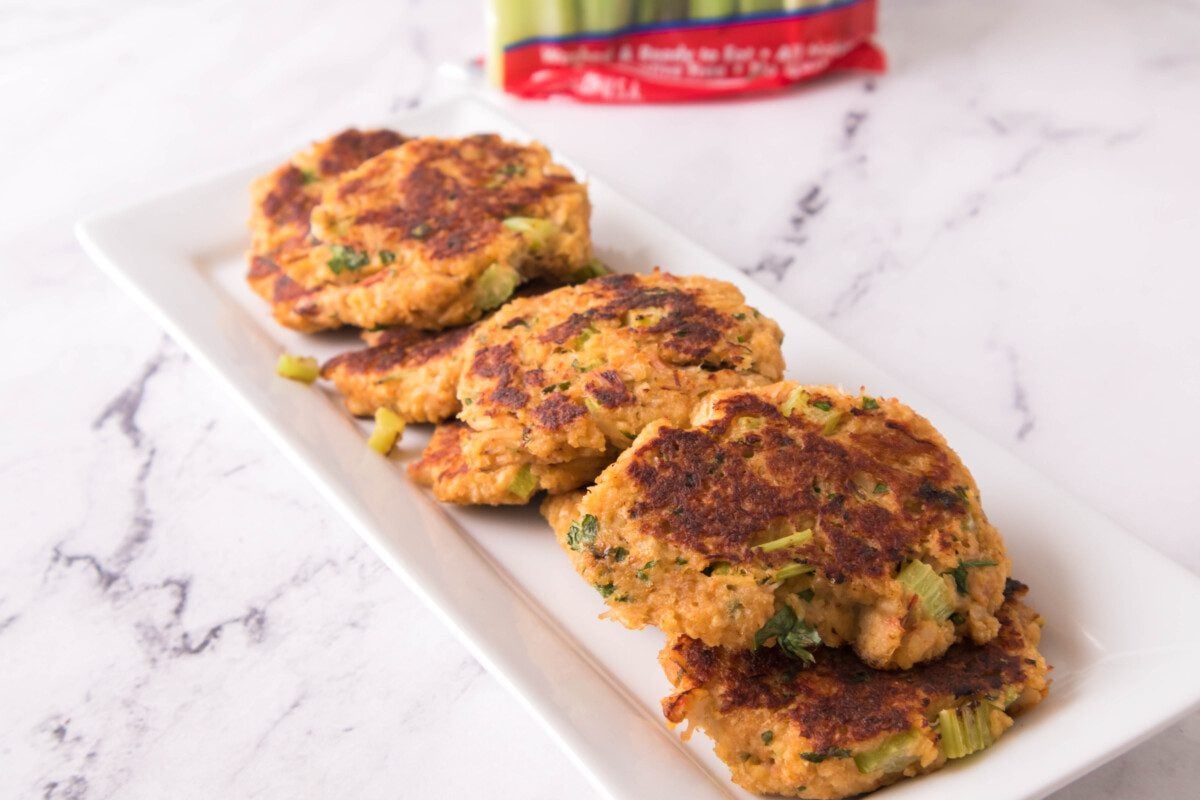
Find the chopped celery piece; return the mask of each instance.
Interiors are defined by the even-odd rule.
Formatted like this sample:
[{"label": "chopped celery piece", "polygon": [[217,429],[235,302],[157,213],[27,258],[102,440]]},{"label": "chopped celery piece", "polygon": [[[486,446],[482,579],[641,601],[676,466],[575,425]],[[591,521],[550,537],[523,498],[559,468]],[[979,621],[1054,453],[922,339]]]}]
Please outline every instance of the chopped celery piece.
[{"label": "chopped celery piece", "polygon": [[826,436],[831,435],[835,432],[842,422],[844,417],[841,411],[833,411],[826,419],[822,432]]},{"label": "chopped celery piece", "polygon": [[527,217],[510,217],[503,220],[503,226],[520,234],[528,239],[532,248],[536,249],[545,246],[549,240],[558,230],[558,226],[549,220]]},{"label": "chopped celery piece", "polygon": [[757,545],[752,548],[766,552],[771,552],[782,549],[801,545],[809,541],[812,537],[813,533],[811,529],[805,529],[793,533],[787,536]]},{"label": "chopped celery piece", "polygon": [[282,353],[277,363],[276,370],[278,375],[294,380],[311,384],[319,377],[320,369],[316,358],[303,356],[298,356]]},{"label": "chopped celery piece", "polygon": [[520,276],[512,267],[493,262],[480,276],[475,287],[475,304],[481,310],[486,311],[498,307],[508,300],[520,282]]},{"label": "chopped celery piece", "polygon": [[378,408],[375,413],[375,426],[368,440],[369,447],[382,455],[387,455],[403,433],[405,426],[404,420],[389,408]]},{"label": "chopped celery piece", "polygon": [[815,569],[812,565],[800,563],[793,563],[782,568],[775,573],[774,579],[777,581],[783,581],[799,575],[814,573]]},{"label": "chopped celery piece", "polygon": [[802,407],[807,404],[809,397],[807,393],[801,388],[795,388],[789,395],[780,408],[781,413],[786,417],[791,417],[797,406]]},{"label": "chopped celery piece", "polygon": [[524,464],[519,470],[508,486],[508,492],[522,499],[528,499],[538,488],[538,480],[533,474],[530,465]]},{"label": "chopped celery piece", "polygon": [[854,756],[855,765],[860,773],[865,774],[873,772],[893,773],[901,770],[917,759],[919,755],[916,751],[916,746],[919,742],[920,734],[918,730],[912,730],[895,735],[885,740],[877,747]]},{"label": "chopped celery piece", "polygon": [[911,561],[901,570],[897,577],[899,581],[917,595],[926,613],[932,618],[939,621],[947,619],[953,610],[950,596],[944,581],[933,568],[921,561]]},{"label": "chopped celery piece", "polygon": [[956,709],[945,709],[938,713],[938,726],[940,737],[940,747],[949,759],[961,758],[984,749],[994,742],[991,727],[992,706],[986,702],[976,706],[963,706]]}]

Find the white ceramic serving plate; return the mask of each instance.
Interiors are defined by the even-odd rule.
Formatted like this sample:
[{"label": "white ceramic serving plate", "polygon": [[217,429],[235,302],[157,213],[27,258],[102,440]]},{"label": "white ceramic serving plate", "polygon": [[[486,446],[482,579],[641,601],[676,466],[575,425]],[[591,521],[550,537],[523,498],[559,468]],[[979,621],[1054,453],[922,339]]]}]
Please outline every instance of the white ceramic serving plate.
[{"label": "white ceramic serving plate", "polygon": [[[248,183],[274,163],[235,172],[79,224],[78,237],[94,260],[141,303],[181,345],[213,374],[382,558],[451,627],[474,655],[526,705],[601,793],[618,798],[673,797],[750,797],[733,785],[702,734],[684,744],[663,725],[658,702],[669,688],[655,660],[663,638],[654,630],[632,632],[597,618],[604,605],[591,587],[577,578],[534,509],[460,510],[439,505],[406,478],[402,465],[422,448],[427,432],[410,427],[400,459],[384,460],[364,446],[362,424],[349,418],[332,393],[277,378],[272,369],[281,350],[327,357],[357,341],[347,334],[305,336],[281,329],[243,283]],[[654,266],[733,281],[751,303],[783,325],[789,378],[869,389],[871,394],[899,396],[934,421],[969,465],[983,490],[989,516],[1006,536],[1016,576],[1033,587],[1028,600],[1047,617],[1043,651],[1055,668],[1052,693],[991,750],[920,780],[902,783],[883,792],[887,798],[1041,798],[1164,727],[1200,702],[1200,580],[1160,555],[807,320],[759,286],[593,177],[594,233],[599,256],[620,271],[642,271]],[[459,100],[385,123],[408,133],[454,136],[490,130],[521,140],[531,137],[497,111],[475,100]]]}]

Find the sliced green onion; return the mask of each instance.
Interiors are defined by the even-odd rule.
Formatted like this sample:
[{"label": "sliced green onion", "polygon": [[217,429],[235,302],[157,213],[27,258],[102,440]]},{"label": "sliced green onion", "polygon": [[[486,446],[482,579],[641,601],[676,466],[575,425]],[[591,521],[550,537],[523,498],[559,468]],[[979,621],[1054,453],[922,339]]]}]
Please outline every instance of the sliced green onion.
[{"label": "sliced green onion", "polygon": [[558,226],[549,220],[527,217],[510,217],[503,220],[502,225],[528,238],[531,248],[537,249],[546,245],[550,239],[558,230]]},{"label": "sliced green onion", "polygon": [[811,540],[813,533],[811,529],[804,529],[775,540],[769,541],[750,548],[760,550],[765,553],[791,547],[799,546]]},{"label": "sliced green onion", "polygon": [[490,310],[499,306],[509,299],[520,282],[520,275],[511,267],[497,263],[493,263],[480,275],[475,288],[475,306],[484,311]]},{"label": "sliced green onion", "polygon": [[522,499],[528,499],[538,488],[538,481],[535,475],[533,475],[530,465],[524,464],[518,471],[507,488],[508,492]]},{"label": "sliced green onion", "polygon": [[796,576],[815,572],[815,568],[811,565],[797,562],[786,566],[776,572],[774,578],[777,581],[783,581]]},{"label": "sliced green onion", "polygon": [[375,413],[375,426],[368,440],[369,447],[382,455],[386,455],[390,452],[405,430],[405,421],[390,408],[378,408]]},{"label": "sliced green onion", "polygon": [[855,765],[860,773],[865,774],[873,772],[893,773],[901,770],[919,758],[915,746],[919,743],[920,733],[916,729],[892,736],[885,740],[877,747],[854,756]]},{"label": "sliced green onion", "polygon": [[911,561],[897,575],[897,580],[916,594],[927,614],[932,618],[939,621],[947,619],[952,611],[951,599],[945,583],[933,568],[921,561]]},{"label": "sliced green onion", "polygon": [[790,417],[797,406],[802,406],[807,404],[809,397],[807,393],[803,389],[798,387],[790,393],[780,408],[781,413],[786,417]]},{"label": "sliced green onion", "polygon": [[319,377],[320,369],[316,358],[304,356],[298,356],[282,353],[277,363],[276,368],[277,374],[283,377],[310,384]]},{"label": "sliced green onion", "polygon": [[986,702],[976,706],[963,706],[956,709],[945,709],[938,713],[938,726],[940,737],[940,747],[948,759],[961,758],[987,748],[994,742],[991,727],[992,706]]}]

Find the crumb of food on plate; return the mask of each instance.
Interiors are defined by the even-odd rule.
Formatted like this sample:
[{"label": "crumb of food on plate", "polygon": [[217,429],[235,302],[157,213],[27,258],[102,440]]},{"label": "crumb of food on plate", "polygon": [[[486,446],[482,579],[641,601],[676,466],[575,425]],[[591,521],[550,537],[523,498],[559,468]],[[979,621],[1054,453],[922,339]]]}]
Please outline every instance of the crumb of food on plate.
[{"label": "crumb of food on plate", "polygon": [[396,132],[384,129],[362,131],[351,128],[312,145],[251,185],[252,198],[250,224],[252,239],[247,280],[253,290],[273,305],[280,323],[306,330],[305,320],[293,314],[289,300],[297,298],[303,289],[288,276],[305,263],[312,245],[310,234],[310,218],[325,189],[336,177],[384,151],[402,144],[407,138]]},{"label": "crumb of food on plate", "polygon": [[713,392],[734,387],[763,385],[778,379],[783,371],[782,334],[777,324],[746,304],[743,295],[730,283],[701,277],[679,277],[658,271],[645,275],[608,275],[532,298],[514,299],[477,327],[466,341],[462,376],[456,387],[460,419],[468,427],[456,436],[461,471],[413,471],[441,499],[451,502],[480,502],[484,496],[495,502],[510,502],[511,493],[503,483],[488,481],[492,491],[462,488],[479,476],[506,473],[521,466],[566,468],[574,482],[559,481],[538,487],[554,494],[585,484],[632,442],[642,428],[658,418],[685,424],[694,406]]},{"label": "crumb of food on plate", "polygon": [[999,629],[996,616],[1011,567],[1001,537],[985,516],[976,483],[953,450],[927,420],[896,400],[843,392],[833,387],[780,383],[710,394],[694,411],[690,426],[667,419],[652,422],[586,493],[548,499],[543,510],[579,574],[604,593],[612,617],[631,627],[658,626],[670,636],[681,635],[736,649],[776,648],[807,662],[817,646],[850,646],[873,667],[905,669],[942,655],[955,640],[989,641]]},{"label": "crumb of food on plate", "polygon": [[313,357],[300,356],[284,353],[279,356],[276,366],[276,373],[283,377],[308,384],[312,383],[320,376],[320,370],[317,359]]},{"label": "crumb of food on plate", "polygon": [[365,328],[399,324],[434,330],[469,323],[507,300],[521,283],[538,278],[564,283],[592,263],[587,190],[539,144],[520,145],[486,133],[459,139],[419,138],[382,151],[326,183],[310,214],[306,242],[283,258],[253,261],[250,280],[273,278],[269,296],[279,321],[298,330],[313,331],[351,325]]},{"label": "crumb of food on plate", "polygon": [[378,453],[385,456],[389,454],[402,435],[405,429],[405,422],[400,416],[390,409],[386,408],[379,408],[374,413],[375,424],[372,432],[368,440],[369,447]]},{"label": "crumb of food on plate", "polygon": [[873,670],[845,649],[819,648],[810,666],[791,658],[778,649],[736,650],[709,646],[685,635],[669,640],[659,659],[675,691],[661,703],[670,723],[690,722],[685,738],[697,727],[713,739],[717,756],[728,765],[735,783],[755,793],[828,800],[853,796],[942,767],[947,761],[976,753],[991,745],[1013,723],[1012,716],[1039,703],[1049,691],[1048,666],[1038,649],[1043,618],[1021,600],[1026,587],[1010,580],[1008,597],[997,613],[1001,629],[987,644],[957,643],[940,659],[902,671]]}]

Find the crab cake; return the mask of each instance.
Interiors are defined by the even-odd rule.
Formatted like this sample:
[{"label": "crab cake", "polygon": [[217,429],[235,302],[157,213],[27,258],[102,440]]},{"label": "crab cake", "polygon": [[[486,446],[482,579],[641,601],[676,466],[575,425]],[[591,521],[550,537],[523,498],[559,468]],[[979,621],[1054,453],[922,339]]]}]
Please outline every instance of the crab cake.
[{"label": "crab cake", "polygon": [[1048,667],[1037,649],[1043,620],[1020,600],[1025,588],[1013,581],[1011,596],[999,610],[1000,633],[987,644],[959,643],[941,659],[903,672],[871,670],[844,649],[821,648],[807,669],[775,648],[744,652],[710,647],[690,637],[678,637],[663,650],[659,659],[676,692],[661,703],[670,723],[691,722],[685,738],[698,726],[715,742],[715,753],[730,767],[735,783],[755,793],[831,800],[865,793],[895,781],[939,769],[950,759],[962,757],[986,748],[1012,724],[1012,715],[1038,704],[1049,692]]},{"label": "crab cake", "polygon": [[672,636],[680,634],[743,651],[772,640],[802,659],[814,645],[850,646],[874,668],[905,668],[942,655],[957,638],[986,643],[999,629],[996,617],[1010,567],[1000,535],[986,519],[972,476],[930,423],[899,402],[843,393],[835,388],[782,382],[771,386],[729,391],[710,397],[696,410],[690,429],[663,420],[649,425],[585,495],[551,499],[543,509],[578,572],[605,595],[612,616],[630,627],[655,625]]},{"label": "crab cake", "polygon": [[489,134],[459,139],[419,138],[380,153],[326,186],[310,217],[313,244],[303,256],[279,264],[297,290],[276,301],[277,316],[293,327],[310,331],[353,325],[365,328],[400,324],[433,330],[469,323],[506,300],[520,283],[537,276],[561,282],[586,269],[591,259],[587,190],[539,144],[518,145]]},{"label": "crab cake", "polygon": [[407,139],[400,134],[386,129],[363,131],[349,129],[313,145],[267,175],[256,180],[251,186],[252,206],[250,225],[252,236],[248,281],[254,291],[276,306],[281,322],[292,327],[305,327],[304,319],[291,317],[288,300],[297,297],[303,289],[289,278],[283,266],[306,258],[310,247],[310,217],[324,190],[333,179],[379,153],[402,144]]},{"label": "crab cake", "polygon": [[390,408],[407,422],[439,422],[453,416],[461,409],[455,391],[462,370],[464,345],[476,325],[470,325],[434,333],[405,327],[379,332],[373,346],[335,356],[322,367],[322,377],[334,383],[350,413],[360,416],[372,415],[378,408]]},{"label": "crab cake", "polygon": [[[462,371],[466,341],[480,322],[434,333],[407,326],[364,330],[360,336],[369,347],[337,355],[322,367],[322,377],[333,382],[351,414],[368,417],[380,408],[390,408],[407,422],[438,422],[454,416],[461,409],[455,390]],[[536,296],[554,288],[543,281],[534,281],[521,287],[516,294],[522,296]]]},{"label": "crab cake", "polygon": [[609,459],[598,457],[584,458],[561,464],[509,464],[481,470],[468,465],[463,456],[463,441],[473,433],[464,422],[452,421],[438,425],[420,459],[409,466],[409,473],[419,484],[433,487],[436,497],[443,502],[471,505],[524,505],[536,491],[561,492],[576,488],[590,480],[603,469]]},{"label": "crab cake", "polygon": [[488,467],[515,462],[558,463],[624,450],[647,423],[660,418],[682,425],[701,398],[721,389],[766,384],[778,379],[783,371],[782,332],[776,323],[753,310],[733,284],[701,277],[677,277],[657,270],[647,275],[610,275],[530,299],[518,299],[504,306],[475,333],[468,345],[467,365],[457,393],[464,407],[459,417],[480,433],[465,452],[473,466]]}]

